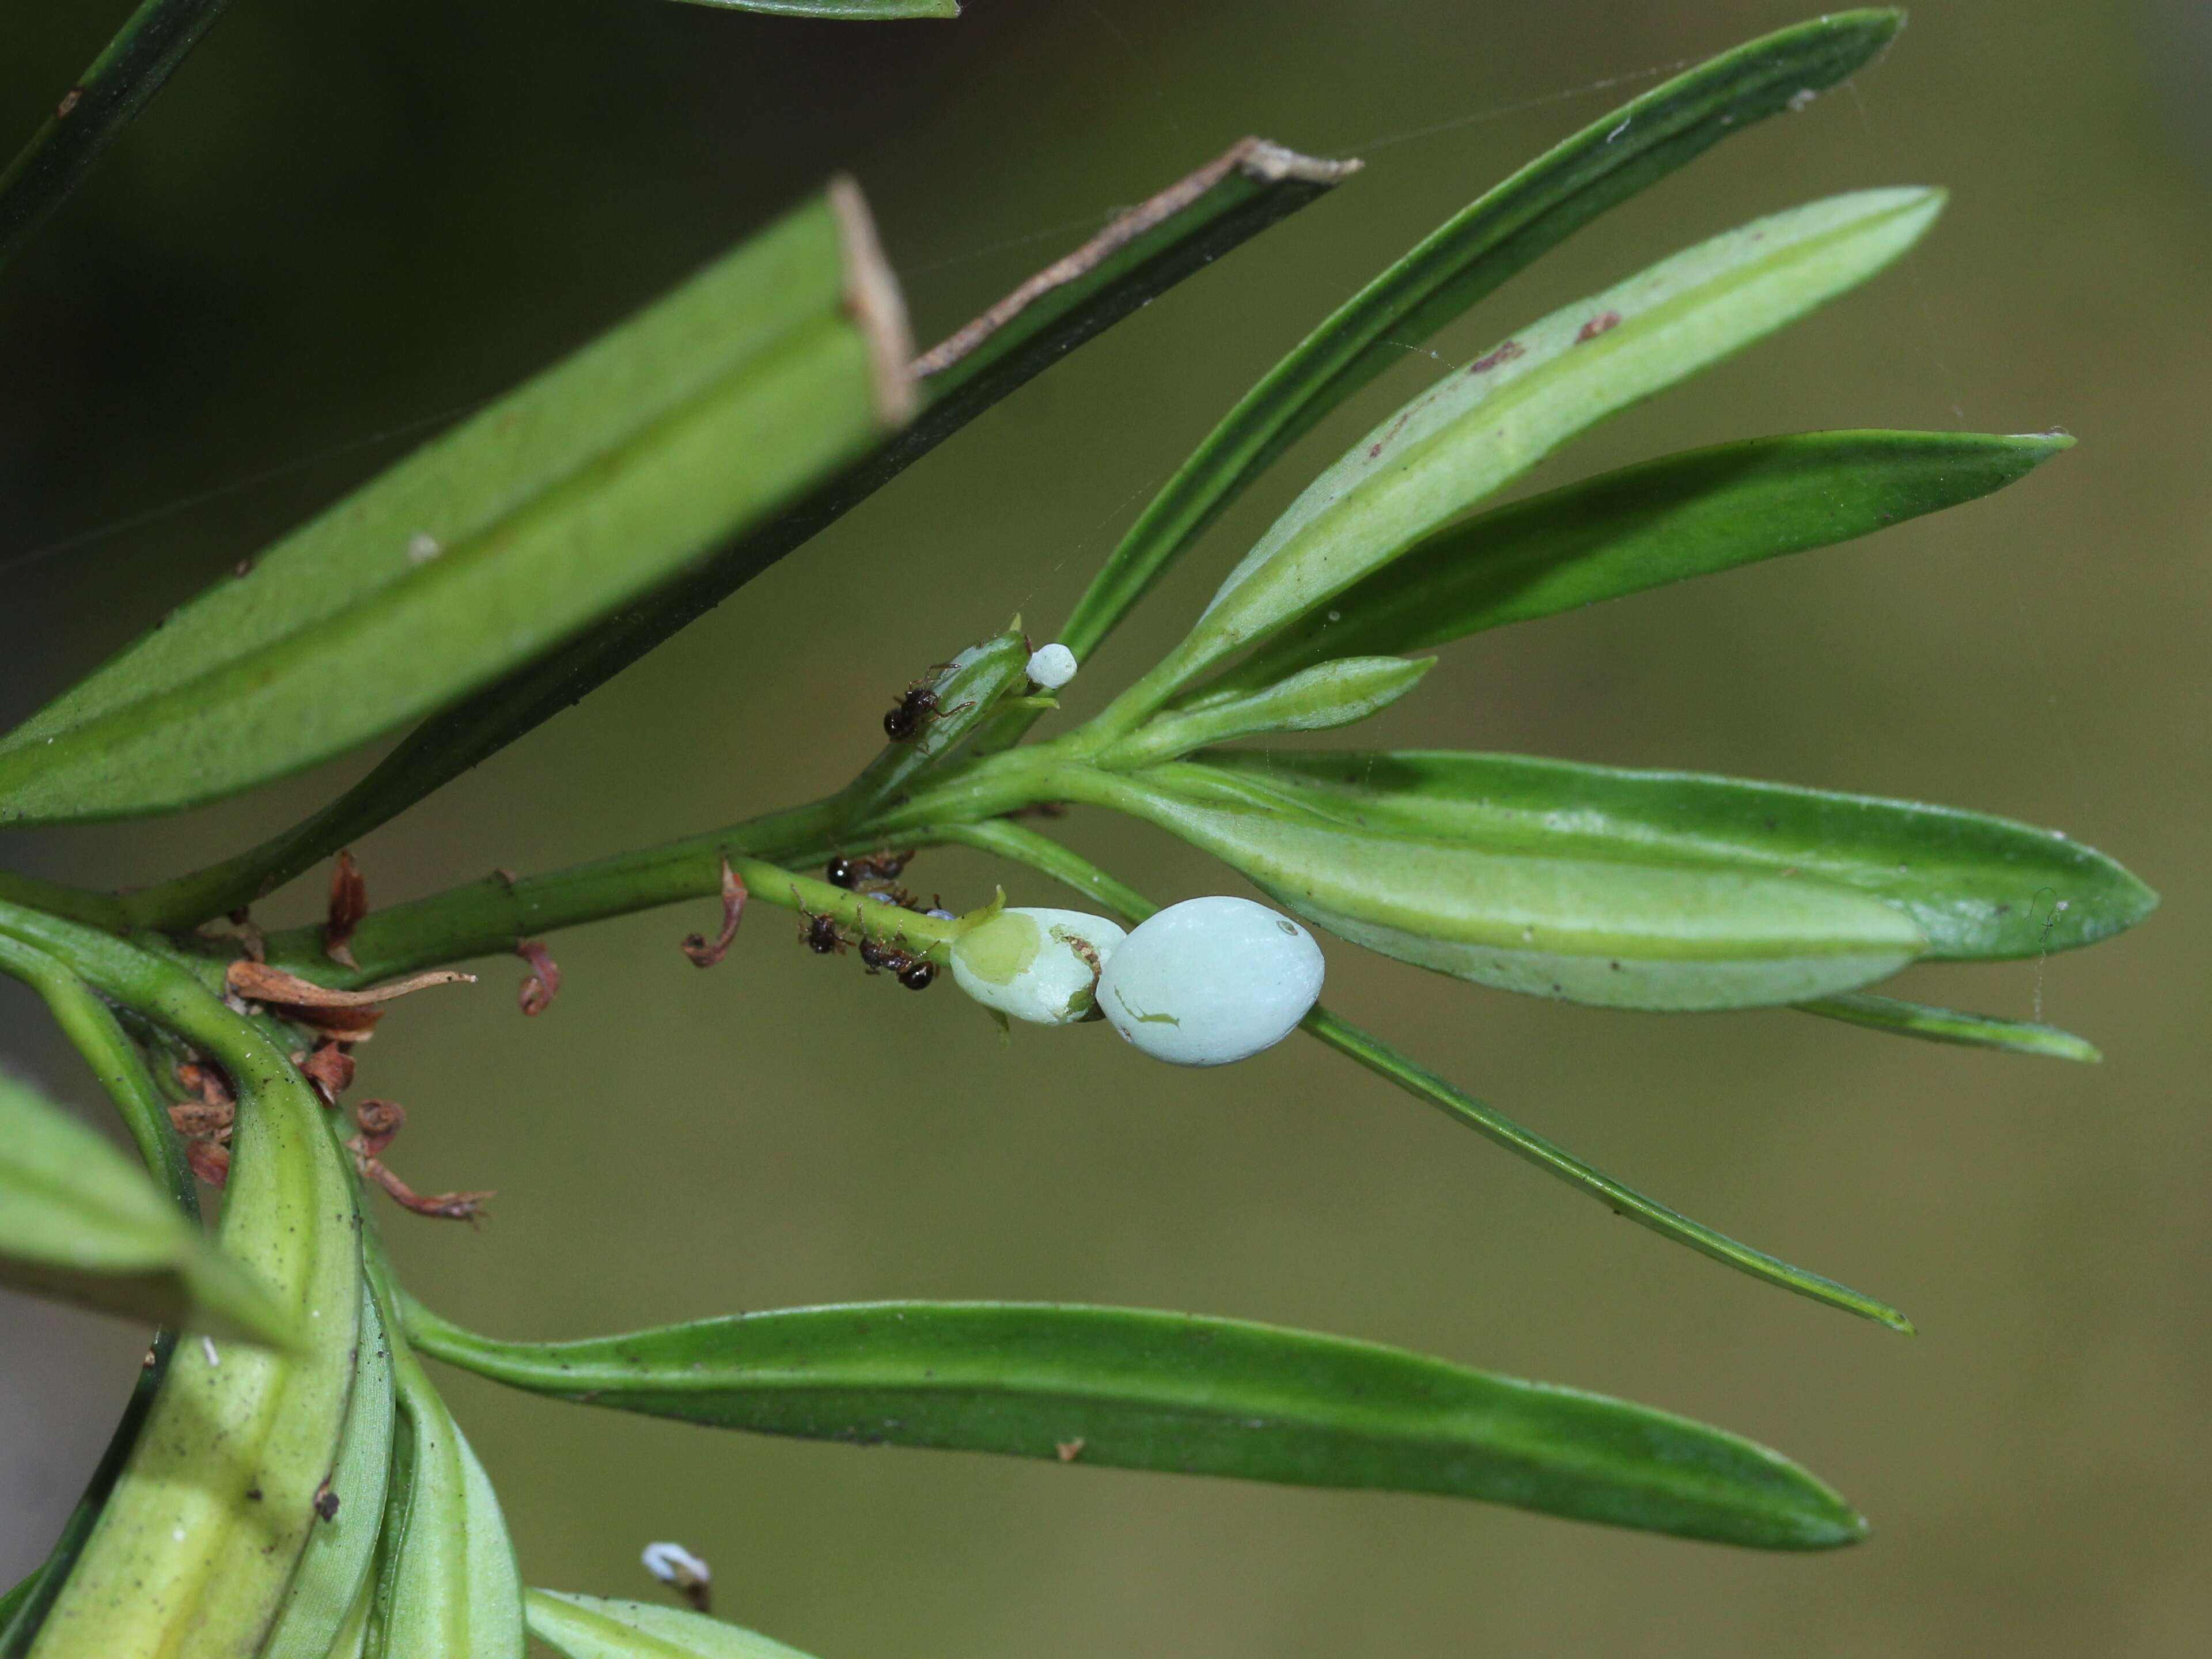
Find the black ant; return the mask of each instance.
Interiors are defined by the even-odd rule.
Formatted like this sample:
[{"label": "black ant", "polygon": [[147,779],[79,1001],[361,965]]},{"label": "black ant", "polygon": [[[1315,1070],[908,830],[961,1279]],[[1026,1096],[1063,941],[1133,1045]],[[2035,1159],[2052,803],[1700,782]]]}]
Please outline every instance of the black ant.
[{"label": "black ant", "polygon": [[812,913],[802,909],[799,939],[813,952],[824,955],[842,951],[846,947],[846,941],[839,932],[836,918],[830,915]]},{"label": "black ant", "polygon": [[825,872],[826,878],[831,884],[849,890],[866,890],[879,884],[894,882],[914,855],[911,849],[902,851],[885,851],[868,855],[841,856],[830,860]]},{"label": "black ant", "polygon": [[908,685],[884,717],[883,725],[887,737],[895,743],[915,739],[926,722],[943,719],[974,708],[973,699],[946,709],[939,708],[939,694],[932,678],[927,675]]},{"label": "black ant", "polygon": [[925,959],[914,957],[898,946],[872,939],[863,939],[858,949],[867,972],[890,971],[902,986],[912,990],[925,989],[934,981],[935,965]]}]

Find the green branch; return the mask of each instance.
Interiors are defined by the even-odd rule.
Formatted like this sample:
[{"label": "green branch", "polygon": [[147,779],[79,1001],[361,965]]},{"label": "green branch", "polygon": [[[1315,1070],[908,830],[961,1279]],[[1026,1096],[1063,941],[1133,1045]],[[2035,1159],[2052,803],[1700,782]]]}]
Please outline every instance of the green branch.
[{"label": "green branch", "polygon": [[76,85],[64,92],[55,111],[0,177],[0,264],[7,260],[79,184],[104,151],[148,103],[222,10],[228,0],[144,0]]}]

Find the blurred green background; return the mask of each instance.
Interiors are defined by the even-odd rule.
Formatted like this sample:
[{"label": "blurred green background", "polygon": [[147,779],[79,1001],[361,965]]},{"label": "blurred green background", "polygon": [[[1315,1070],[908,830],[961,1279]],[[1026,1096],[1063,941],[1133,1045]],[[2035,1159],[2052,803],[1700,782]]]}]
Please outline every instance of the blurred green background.
[{"label": "blurred green background", "polygon": [[[515,1015],[509,962],[474,990],[410,1003],[364,1054],[362,1086],[413,1113],[391,1161],[417,1186],[501,1188],[483,1231],[387,1217],[410,1282],[452,1317],[509,1336],[580,1335],[709,1312],[902,1295],[1100,1300],[1244,1316],[1353,1334],[1649,1401],[1742,1430],[1810,1464],[1872,1515],[1874,1540],[1840,1556],[1775,1559],[1462,1505],[723,1436],[530,1400],[441,1373],[505,1501],[532,1583],[647,1595],[640,1547],[678,1539],[714,1563],[721,1611],[830,1659],[994,1655],[2185,1655],[2204,1650],[2212,1390],[2212,1132],[2206,1127],[2207,518],[2212,518],[2212,28],[2201,0],[1925,0],[1890,58],[1802,116],[1768,123],[1577,239],[1434,343],[1449,360],[1689,240],[1802,198],[1862,185],[1940,181],[1956,194],[1934,238],[1875,286],[1574,447],[1540,484],[1692,442],[1822,426],[2070,428],[2081,447],[2002,497],[1851,545],[1472,641],[1360,738],[1706,769],[1968,805],[2054,825],[2119,854],[2166,895],[2148,927],[2087,956],[1912,976],[1905,992],[2072,1026],[2106,1048],[2097,1070],[1905,1043],[1788,1014],[1662,1018],[1530,1003],[1332,949],[1331,998],[1482,1095],[1699,1218],[1901,1304],[1923,1332],[1907,1340],[1756,1285],[1623,1224],[1343,1063],[1297,1042],[1219,1075],[1152,1066],[1099,1030],[998,1036],[949,988],[918,998],[800,951],[770,912],[707,975],[675,950],[710,904],[557,938],[564,994],[543,1020]],[[1048,628],[1156,484],[1232,397],[1347,291],[1475,191],[1674,65],[1804,15],[1802,0],[973,3],[962,22],[859,27],[759,19],[653,0],[242,0],[0,287],[0,711],[17,719],[237,559],[847,168],[865,183],[925,340],[946,331],[1102,221],[1248,132],[1370,163],[1357,179],[1071,359],[641,667],[357,848],[377,899],[661,840],[818,793],[872,752],[878,710],[914,672],[1018,611]],[[143,1332],[0,1297],[0,1582],[38,1559],[130,1386]],[[147,880],[255,839],[342,787],[359,761],[180,821],[9,840],[0,857],[81,881]],[[1080,708],[1145,665],[1300,483],[1436,368],[1412,350],[1404,367],[1296,452],[1088,670]],[[126,9],[45,1],[9,9],[0,135],[28,133]],[[1153,832],[1086,817],[1068,834],[1163,900],[1229,884]],[[0,1000],[9,1060],[89,1107],[94,1092],[11,985]],[[949,853],[917,865],[918,885],[973,903],[994,874]],[[313,912],[313,881],[264,907],[276,922]]]}]

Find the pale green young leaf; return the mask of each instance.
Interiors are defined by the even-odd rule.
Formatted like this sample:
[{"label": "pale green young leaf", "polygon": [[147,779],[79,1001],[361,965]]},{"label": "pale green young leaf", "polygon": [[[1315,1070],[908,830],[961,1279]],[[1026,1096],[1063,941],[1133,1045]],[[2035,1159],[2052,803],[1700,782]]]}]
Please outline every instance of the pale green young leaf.
[{"label": "pale green young leaf", "polygon": [[376,1585],[363,1648],[368,1659],[417,1659],[417,1656],[467,1656],[467,1659],[523,1659],[526,1645],[522,1592],[511,1539],[495,1493],[474,1452],[397,1330],[390,1330],[398,1427],[391,1479],[376,1553]]},{"label": "pale green young leaf", "polygon": [[1503,507],[1440,530],[1304,617],[1215,682],[1222,689],[1268,684],[1312,664],[1342,655],[1427,649],[1485,629],[1566,611],[1674,582],[1846,541],[1988,494],[2021,477],[2073,443],[2065,434],[2001,436],[1945,433],[1853,431],[1797,434],[1718,446],[1646,462]]},{"label": "pale green young leaf", "polygon": [[176,809],[221,797],[315,763],[452,702],[665,582],[715,542],[757,521],[867,448],[912,411],[903,315],[856,190],[842,181],[650,309],[419,452],[210,590],[0,742],[0,823],[111,817]]},{"label": "pale green young leaf", "polygon": [[190,1325],[214,1334],[283,1346],[297,1340],[295,1324],[246,1270],[208,1239],[139,1170],[98,1134],[19,1083],[0,1074],[0,1284],[155,1324]]},{"label": "pale green young leaf", "polygon": [[328,1659],[349,1626],[367,1622],[362,1613],[373,1581],[375,1548],[386,1509],[397,1431],[391,1346],[374,1295],[363,1283],[354,1376],[329,1486],[338,1507],[312,1532],[276,1620],[256,1659]]},{"label": "pale green young leaf", "polygon": [[1583,1520],[1767,1549],[1820,1549],[1857,1541],[1864,1523],[1832,1491],[1781,1456],[1718,1430],[1621,1401],[1486,1374],[1387,1346],[1237,1321],[1115,1308],[1001,1304],[896,1303],[786,1310],[712,1320],[594,1340],[541,1345],[497,1342],[409,1308],[406,1328],[422,1350],[512,1385],[576,1401],[720,1427],[841,1441],[993,1452],[1089,1466],[1218,1475],[1299,1486],[1412,1492],[1497,1502]]},{"label": "pale green young leaf", "polygon": [[570,1659],[806,1659],[794,1649],[722,1620],[662,1605],[530,1589],[526,1594],[526,1613],[531,1635]]},{"label": "pale green young leaf", "polygon": [[1232,571],[1186,640],[1102,717],[1109,729],[1127,726],[1206,670],[1322,605],[1522,473],[1589,426],[1722,360],[1864,281],[1904,252],[1930,226],[1943,201],[1938,191],[1895,188],[1832,198],[1757,221],[1680,253],[1604,292],[1563,308],[1476,358],[1386,419],[1306,489]]}]

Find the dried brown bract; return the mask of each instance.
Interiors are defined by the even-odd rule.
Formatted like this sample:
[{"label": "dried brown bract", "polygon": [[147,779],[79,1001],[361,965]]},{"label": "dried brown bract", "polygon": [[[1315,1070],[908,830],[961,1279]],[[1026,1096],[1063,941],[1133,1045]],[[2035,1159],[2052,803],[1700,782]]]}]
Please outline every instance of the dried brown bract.
[{"label": "dried brown bract", "polygon": [[327,1040],[319,1042],[311,1054],[292,1057],[326,1106],[336,1106],[339,1097],[351,1085],[356,1072],[356,1061],[337,1041]]},{"label": "dried brown bract", "polygon": [[412,1212],[438,1218],[466,1220],[473,1224],[481,1219],[484,1203],[496,1194],[491,1191],[460,1191],[424,1195],[418,1194],[380,1161],[379,1155],[391,1143],[404,1123],[405,1110],[398,1103],[380,1099],[364,1100],[356,1109],[356,1119],[362,1133],[346,1143],[361,1179],[374,1182],[398,1203]]},{"label": "dried brown bract", "polygon": [[735,874],[726,856],[721,863],[722,927],[717,938],[711,942],[697,933],[686,937],[680,948],[695,966],[703,969],[714,966],[723,958],[736,936],[749,893],[743,881]]},{"label": "dried brown bract", "polygon": [[435,970],[358,992],[331,990],[260,963],[238,961],[231,963],[225,975],[229,990],[239,997],[270,1006],[288,1020],[315,1029],[328,1042],[351,1043],[367,1040],[381,1014],[376,1005],[436,985],[475,982],[475,975],[452,970]]},{"label": "dried brown bract", "polygon": [[226,1184],[230,1165],[230,1153],[228,1147],[212,1140],[186,1139],[184,1149],[188,1167],[198,1180],[210,1186],[220,1188]]},{"label": "dried brown bract", "polygon": [[326,919],[320,933],[325,956],[349,969],[358,969],[357,963],[348,944],[368,909],[365,882],[349,849],[339,852],[329,890]]},{"label": "dried brown bract", "polygon": [[518,999],[520,1012],[526,1017],[536,1017],[550,1006],[559,991],[562,981],[561,970],[543,941],[519,940],[514,947],[515,954],[529,963],[532,972],[520,983]]}]

